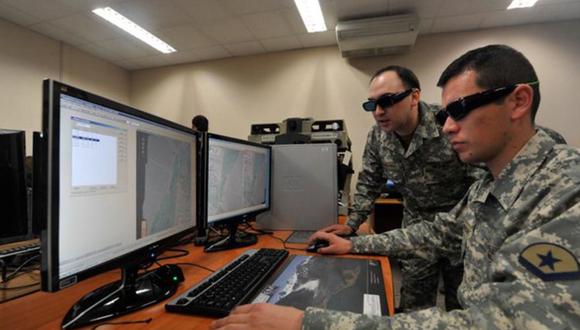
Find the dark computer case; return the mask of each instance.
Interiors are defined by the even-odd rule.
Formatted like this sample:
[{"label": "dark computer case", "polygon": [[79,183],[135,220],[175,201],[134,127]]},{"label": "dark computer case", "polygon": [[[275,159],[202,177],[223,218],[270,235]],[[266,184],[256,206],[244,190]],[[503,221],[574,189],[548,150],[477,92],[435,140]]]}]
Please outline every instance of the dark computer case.
[{"label": "dark computer case", "polygon": [[25,131],[20,131],[8,130],[0,129],[0,209],[2,212],[0,219],[0,243],[7,243],[27,239],[29,234],[28,218],[28,209],[26,179],[25,166]]}]

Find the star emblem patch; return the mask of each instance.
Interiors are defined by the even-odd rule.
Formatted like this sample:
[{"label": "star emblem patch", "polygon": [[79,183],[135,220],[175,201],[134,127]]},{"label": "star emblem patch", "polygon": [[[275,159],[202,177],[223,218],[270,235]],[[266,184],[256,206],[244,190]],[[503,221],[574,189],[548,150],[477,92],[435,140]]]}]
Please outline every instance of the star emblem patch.
[{"label": "star emblem patch", "polygon": [[580,279],[580,264],[574,254],[565,248],[556,244],[550,243],[535,243],[526,247],[519,256],[519,262],[529,271],[544,281],[569,280],[575,280]]}]

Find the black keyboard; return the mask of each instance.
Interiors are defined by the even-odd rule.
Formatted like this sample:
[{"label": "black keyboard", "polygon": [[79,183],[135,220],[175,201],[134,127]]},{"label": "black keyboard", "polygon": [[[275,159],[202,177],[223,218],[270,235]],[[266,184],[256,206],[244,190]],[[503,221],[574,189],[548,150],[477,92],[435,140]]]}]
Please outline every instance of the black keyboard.
[{"label": "black keyboard", "polygon": [[269,249],[264,248],[257,250],[249,250],[199,283],[191,288],[186,292],[165,305],[167,311],[180,313],[221,317],[228,315],[235,306],[246,303],[253,297],[270,276],[288,255],[288,251],[280,249]]},{"label": "black keyboard", "polygon": [[25,241],[16,243],[10,244],[0,247],[0,259],[11,256],[39,251],[40,247],[40,243],[38,239],[33,240]]}]

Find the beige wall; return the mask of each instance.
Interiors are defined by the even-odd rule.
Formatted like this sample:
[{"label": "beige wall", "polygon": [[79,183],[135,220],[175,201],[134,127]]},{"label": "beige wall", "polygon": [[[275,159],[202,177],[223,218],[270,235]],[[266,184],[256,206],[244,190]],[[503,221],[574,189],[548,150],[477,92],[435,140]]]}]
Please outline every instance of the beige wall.
[{"label": "beige wall", "polygon": [[279,122],[288,117],[312,117],[316,119],[345,119],[353,145],[355,166],[358,171],[367,131],[373,123],[372,116],[360,110],[360,102],[365,98],[369,75],[377,69],[388,64],[399,64],[411,67],[421,79],[424,101],[439,102],[440,92],[435,83],[444,66],[466,50],[490,43],[505,43],[523,51],[536,67],[542,83],[543,99],[537,122],[562,132],[571,145],[580,146],[580,132],[574,126],[580,123],[580,114],[572,97],[575,87],[580,85],[580,76],[577,61],[580,56],[580,20],[468,32],[431,35],[420,37],[410,53],[397,56],[347,60],[340,57],[335,47],[329,47],[292,51],[130,72],[59,42],[0,19],[0,127],[27,130],[27,145],[30,154],[30,131],[41,129],[41,81],[45,78],[56,79],[189,126],[191,116],[200,113],[210,118],[210,131],[246,139],[252,123]]},{"label": "beige wall", "polygon": [[423,89],[423,99],[430,102],[440,102],[440,90],[434,86],[445,65],[469,49],[492,43],[505,43],[522,51],[534,65],[542,83],[542,105],[536,122],[560,131],[572,146],[580,146],[580,132],[575,128],[580,122],[580,112],[573,97],[580,82],[580,20],[566,22],[531,25],[469,32],[437,34],[420,37],[410,53],[397,56],[349,60],[341,58],[336,47],[300,50],[137,71],[131,74],[131,102],[136,107],[187,125],[194,114],[205,114],[210,120],[210,131],[246,139],[252,123],[280,122],[287,117],[312,117],[316,119],[345,119],[353,147],[355,170],[359,170],[366,135],[373,122],[372,116],[361,110],[360,103],[366,96],[369,76],[380,67],[391,64],[399,64],[412,68],[420,78]]},{"label": "beige wall", "polygon": [[27,138],[27,154],[32,154],[32,131],[41,131],[42,93],[42,80],[46,78],[55,79],[126,104],[129,102],[129,72],[112,64],[57,41],[0,19],[0,128],[25,130]]}]

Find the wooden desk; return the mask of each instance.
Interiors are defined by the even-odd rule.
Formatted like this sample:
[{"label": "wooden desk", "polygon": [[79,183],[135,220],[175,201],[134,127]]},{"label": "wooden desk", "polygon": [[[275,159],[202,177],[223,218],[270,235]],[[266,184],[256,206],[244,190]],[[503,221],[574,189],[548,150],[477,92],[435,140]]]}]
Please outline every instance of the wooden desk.
[{"label": "wooden desk", "polygon": [[[38,292],[10,301],[0,304],[0,329],[58,329],[65,314],[76,301],[89,292],[101,286],[120,278],[120,270],[114,270],[83,281],[74,286],[55,293]],[[214,318],[169,313],[165,311],[164,302],[155,305],[124,316],[108,320],[110,322],[145,320],[152,317],[150,324],[130,324],[122,325],[122,329],[207,329]],[[281,242],[269,236],[260,236],[258,244],[250,247],[211,253],[204,253],[202,247],[195,247],[191,244],[181,247],[190,251],[188,256],[163,261],[167,263],[174,263],[183,262],[199,264],[215,270],[223,266],[239,255],[246,249],[265,247],[276,248],[283,248]],[[181,265],[186,279],[178,289],[176,296],[182,293],[210,274],[208,271],[193,266]],[[383,274],[390,314],[394,314],[394,299],[391,272],[388,258],[379,256],[371,257],[380,260]],[[290,235],[292,231],[276,231],[275,236],[285,239]],[[98,329],[119,329],[119,325],[104,325]],[[292,254],[309,254],[296,250],[288,250]],[[290,247],[304,247],[304,244],[286,244]],[[369,256],[347,255],[352,258],[367,258]]]}]

